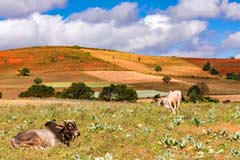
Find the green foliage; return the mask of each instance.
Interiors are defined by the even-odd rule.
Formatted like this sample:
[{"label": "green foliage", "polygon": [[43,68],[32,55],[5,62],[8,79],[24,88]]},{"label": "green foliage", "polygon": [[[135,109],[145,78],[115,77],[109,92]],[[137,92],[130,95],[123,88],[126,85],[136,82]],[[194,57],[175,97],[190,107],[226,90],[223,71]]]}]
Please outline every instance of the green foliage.
[{"label": "green foliage", "polygon": [[235,148],[231,148],[231,152],[234,157],[236,158],[240,158],[240,150],[239,150]]},{"label": "green foliage", "polygon": [[210,69],[210,71],[211,75],[215,75],[219,74],[219,73],[218,69],[217,71],[214,67]]},{"label": "green foliage", "polygon": [[42,79],[37,77],[37,78],[34,79],[34,83],[37,85],[39,85],[43,83],[43,80]]},{"label": "green foliage", "polygon": [[23,69],[19,69],[18,72],[19,72],[18,76],[29,76],[30,74],[30,69],[26,68],[21,68]]},{"label": "green foliage", "polygon": [[133,102],[137,100],[137,94],[135,90],[131,88],[128,88],[127,85],[117,85],[111,84],[110,86],[106,87],[103,88],[102,91],[99,96],[100,99],[108,101],[114,100],[117,101],[121,101],[125,100],[129,101],[133,101]]},{"label": "green foliage", "polygon": [[168,76],[164,76],[162,80],[165,82],[163,83],[169,84],[171,80],[172,79]]},{"label": "green foliage", "polygon": [[[190,94],[196,95],[197,96],[201,94],[201,91],[198,85],[194,85],[188,89],[188,91],[187,96],[191,97]],[[193,92],[195,93],[192,93]]]},{"label": "green foliage", "polygon": [[207,85],[203,83],[200,84],[194,85],[188,89],[187,97],[188,96],[189,97],[189,101],[194,103],[199,102],[209,102],[218,103],[219,101],[220,100],[209,98],[211,97],[205,97],[204,98],[203,93],[207,93],[208,89],[208,87],[204,85]]},{"label": "green foliage", "polygon": [[226,79],[229,79],[236,80],[240,81],[240,74],[231,73],[227,73],[226,75]]},{"label": "green foliage", "polygon": [[226,79],[235,79],[235,74],[233,73],[227,73],[226,75]]},{"label": "green foliage", "polygon": [[203,65],[202,70],[205,71],[209,71],[211,69],[211,65],[210,62],[207,62],[207,63]]},{"label": "green foliage", "polygon": [[27,91],[20,93],[19,97],[30,97],[45,98],[54,96],[55,91],[53,87],[51,87],[43,85],[32,85]]},{"label": "green foliage", "polygon": [[81,49],[83,47],[77,46],[79,45],[75,45],[71,47],[74,49]]},{"label": "green foliage", "polygon": [[155,66],[154,70],[157,72],[163,71],[162,70],[162,69],[160,65],[156,65],[158,66]]},{"label": "green foliage", "polygon": [[64,90],[61,94],[60,96],[61,98],[74,99],[92,99],[94,96],[94,91],[89,87],[84,84],[86,83],[79,82],[77,83],[72,83],[72,84],[69,88],[65,89]]}]

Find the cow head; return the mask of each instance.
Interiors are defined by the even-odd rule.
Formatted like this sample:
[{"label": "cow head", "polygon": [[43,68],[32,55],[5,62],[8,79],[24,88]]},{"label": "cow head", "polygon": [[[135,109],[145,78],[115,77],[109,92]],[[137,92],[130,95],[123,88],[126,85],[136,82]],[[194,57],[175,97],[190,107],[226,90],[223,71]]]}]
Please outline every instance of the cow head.
[{"label": "cow head", "polygon": [[78,129],[74,120],[65,120],[64,123],[64,132],[69,140],[73,140],[76,138],[74,137],[80,136],[80,131]]}]

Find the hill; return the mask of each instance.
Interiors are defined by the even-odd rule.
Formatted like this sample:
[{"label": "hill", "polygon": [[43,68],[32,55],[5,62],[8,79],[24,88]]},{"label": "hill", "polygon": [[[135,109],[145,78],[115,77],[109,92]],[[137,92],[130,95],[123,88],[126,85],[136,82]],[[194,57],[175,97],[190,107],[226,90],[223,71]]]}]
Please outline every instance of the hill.
[{"label": "hill", "polygon": [[240,75],[240,59],[213,59],[207,58],[182,58],[182,59],[199,67],[202,67],[206,62],[210,62],[213,67],[217,69],[220,73],[220,74],[225,75],[228,73],[239,73]]},{"label": "hill", "polygon": [[[240,82],[236,81],[232,82],[218,76],[213,76],[206,72],[202,71],[202,64],[206,63],[206,61],[210,61],[216,68],[220,70],[221,74],[234,71],[240,73],[239,64],[240,66],[240,60],[234,59],[201,59],[185,58],[171,57],[149,56],[124,52],[100,49],[84,48],[76,46],[70,47],[65,46],[53,47],[47,46],[49,47],[35,47],[1,51],[0,52],[0,91],[4,93],[4,98],[16,98],[19,93],[27,88],[31,85],[34,78],[41,77],[45,83],[52,84],[55,86],[59,84],[68,84],[72,82],[80,81],[94,84],[94,88],[98,90],[103,84],[118,83],[124,83],[129,84],[138,89],[166,91],[174,89],[181,89],[185,94],[190,86],[199,82],[206,82],[210,87],[210,94],[240,94]],[[31,76],[27,77],[17,77],[17,70],[25,67],[31,69]],[[163,85],[162,78],[165,74],[172,77],[171,85]],[[154,70],[155,65],[159,65],[162,67],[162,71],[158,73]],[[67,86],[61,85],[57,88],[60,89]]]}]

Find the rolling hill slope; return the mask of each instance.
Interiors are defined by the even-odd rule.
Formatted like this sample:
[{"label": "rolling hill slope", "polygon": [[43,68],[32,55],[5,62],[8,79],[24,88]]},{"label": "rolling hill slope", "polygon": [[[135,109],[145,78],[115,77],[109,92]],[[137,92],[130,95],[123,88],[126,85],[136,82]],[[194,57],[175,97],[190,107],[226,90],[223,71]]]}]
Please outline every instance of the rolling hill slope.
[{"label": "rolling hill slope", "polygon": [[[209,61],[224,74],[228,72],[232,72],[233,68],[227,66],[233,66],[235,72],[240,72],[240,60],[235,59],[202,59],[184,58],[170,57],[148,56],[117,51],[76,47],[68,47],[60,46],[58,47],[35,47],[19,49],[0,51],[0,91],[4,93],[4,98],[16,98],[18,94],[28,88],[32,83],[34,78],[40,77],[47,83],[67,84],[79,81],[97,84],[95,85],[106,83],[123,83],[130,84],[138,89],[155,89],[161,91],[166,91],[174,89],[180,89],[185,92],[192,85],[203,81],[209,84],[211,94],[240,94],[240,82],[238,81],[230,82],[219,76],[213,76],[206,72],[202,72],[202,64]],[[25,67],[31,69],[31,76],[27,77],[18,77],[17,74],[18,74],[17,70]],[[170,86],[165,86],[162,81],[163,75],[168,75],[172,77],[172,82]],[[155,65],[159,65],[162,67],[162,71],[158,73],[154,70]],[[220,87],[224,84],[224,88]],[[220,68],[225,65],[225,68]]]}]

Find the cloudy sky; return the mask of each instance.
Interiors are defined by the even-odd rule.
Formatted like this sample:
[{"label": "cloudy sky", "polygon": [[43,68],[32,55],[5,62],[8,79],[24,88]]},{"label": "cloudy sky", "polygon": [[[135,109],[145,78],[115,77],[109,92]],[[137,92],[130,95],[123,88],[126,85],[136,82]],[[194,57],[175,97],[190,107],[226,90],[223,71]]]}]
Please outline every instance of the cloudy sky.
[{"label": "cloudy sky", "polygon": [[103,48],[112,49],[144,54],[159,55],[190,56],[193,57],[228,57],[235,56],[240,58],[240,0],[141,0],[137,1],[103,0],[86,0],[82,1],[78,0],[2,0],[0,3],[0,50],[14,48],[35,46],[56,45],[76,45],[88,47]]}]

